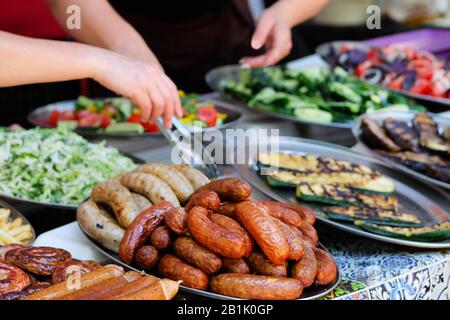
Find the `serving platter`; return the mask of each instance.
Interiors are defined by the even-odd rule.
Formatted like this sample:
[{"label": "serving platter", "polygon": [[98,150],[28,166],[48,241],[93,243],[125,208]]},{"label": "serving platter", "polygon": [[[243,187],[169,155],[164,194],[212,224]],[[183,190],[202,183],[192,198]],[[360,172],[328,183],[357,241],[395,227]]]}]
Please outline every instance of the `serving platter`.
[{"label": "serving platter", "polygon": [[[270,145],[277,142],[279,152],[325,156],[367,166],[380,172],[394,181],[396,189],[396,195],[399,201],[400,209],[415,215],[427,225],[450,220],[450,195],[432,185],[419,181],[399,170],[391,168],[372,158],[355,152],[347,148],[327,143],[306,139],[290,137],[280,137],[276,140],[269,140],[261,143],[267,142],[269,146],[264,150],[274,150]],[[315,210],[317,219],[329,225],[354,234],[381,241],[405,246],[425,248],[450,248],[450,239],[433,242],[421,242],[388,237],[368,232],[357,227],[350,223],[338,222],[330,219],[321,211],[322,205],[309,202],[301,202],[301,204]],[[233,165],[238,175],[246,180],[261,192],[277,201],[294,203],[298,203],[294,191],[280,188],[272,188],[267,185],[264,177],[259,175],[255,158],[250,158],[249,164],[237,164]],[[237,148],[242,148],[238,144]]]},{"label": "serving platter", "polygon": [[[34,205],[34,206],[55,208],[55,209],[75,211],[78,207],[78,205],[64,204],[47,202],[43,201],[39,201],[15,196],[1,192],[0,193],[0,199],[10,200],[15,202]],[[142,159],[126,153],[120,152],[123,155],[129,158],[136,164],[142,164],[146,162]]]},{"label": "serving platter", "polygon": [[[340,273],[338,268],[337,276],[334,282],[329,285],[325,286],[317,286],[313,285],[305,289],[304,290],[301,296],[298,300],[310,300],[317,299],[326,295],[336,288],[340,281]],[[87,234],[79,223],[80,228],[85,235],[100,252],[113,261],[118,264],[124,267],[138,272],[142,272],[142,270],[133,265],[127,264],[120,260],[119,255],[105,248],[94,239]],[[244,300],[242,299],[228,296],[215,293],[208,291],[196,289],[185,286],[181,284],[180,289],[185,292],[213,299],[226,300]],[[325,251],[329,252],[320,242],[319,247]]]},{"label": "serving platter", "polygon": [[[379,47],[374,45],[356,41],[334,41],[332,42],[324,43],[318,46],[315,51],[326,62],[333,67],[337,65],[337,61],[333,56],[333,52],[338,52],[339,48],[343,45],[347,45],[352,47],[359,48],[366,50]],[[444,111],[450,109],[450,99],[435,97],[421,94],[413,93],[409,92],[405,90],[393,90],[384,86],[378,85],[384,89],[404,95],[416,101],[421,104],[428,106],[430,110],[432,109],[436,111]]]},{"label": "serving platter", "polygon": [[[52,128],[52,127],[48,120],[51,113],[56,110],[61,112],[68,111],[74,112],[76,100],[67,100],[65,101],[58,102],[39,107],[28,114],[27,118],[30,123],[36,126],[48,128]],[[89,138],[101,138],[105,139],[110,138],[120,138],[143,137],[161,137],[163,133],[159,132],[149,133],[150,132],[139,133],[111,133],[99,132],[97,128],[76,128],[74,131],[82,136]],[[214,102],[215,105],[218,112],[225,113],[228,115],[223,124],[219,126],[201,129],[205,132],[213,130],[221,130],[235,125],[240,119],[242,115],[238,112],[227,107],[219,102]]]},{"label": "serving platter", "polygon": [[26,224],[30,225],[31,229],[32,235],[31,239],[26,244],[31,246],[36,239],[36,234],[34,229],[30,222],[27,219],[23,214],[12,206],[5,202],[1,200],[0,201],[0,208],[5,208],[11,210],[10,220],[11,219],[21,218],[23,222],[23,225],[27,225]]},{"label": "serving platter", "polygon": [[236,105],[251,111],[265,114],[269,116],[306,125],[311,125],[335,128],[351,129],[353,123],[349,122],[348,123],[330,122],[308,121],[300,119],[290,115],[269,111],[262,108],[253,108],[244,103],[239,101],[224,93],[222,89],[224,84],[225,83],[230,80],[236,81],[240,79],[241,73],[243,69],[240,65],[228,65],[213,69],[206,74],[205,79],[210,88],[217,92],[224,94],[228,98]]},{"label": "serving platter", "polygon": [[[445,182],[428,176],[417,171],[411,169],[386,157],[384,157],[370,148],[361,138],[361,123],[364,118],[368,118],[373,120],[380,124],[388,117],[392,117],[399,121],[410,123],[417,113],[412,111],[404,112],[397,112],[393,111],[387,112],[381,110],[379,111],[364,115],[356,119],[352,129],[352,133],[355,138],[360,144],[366,152],[372,155],[383,162],[394,168],[404,172],[413,177],[424,181],[435,186],[450,190],[450,183]],[[437,116],[439,115],[429,113],[441,129],[444,128],[450,127],[450,118],[443,117]]]}]

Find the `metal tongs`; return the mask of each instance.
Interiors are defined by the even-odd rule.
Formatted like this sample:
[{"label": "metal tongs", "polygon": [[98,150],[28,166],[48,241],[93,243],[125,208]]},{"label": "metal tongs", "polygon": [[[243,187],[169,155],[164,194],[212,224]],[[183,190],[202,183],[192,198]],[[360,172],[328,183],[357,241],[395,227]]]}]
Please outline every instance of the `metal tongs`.
[{"label": "metal tongs", "polygon": [[200,167],[203,172],[211,179],[215,179],[219,176],[219,171],[215,162],[210,153],[205,150],[202,141],[196,140],[196,136],[177,119],[174,117],[172,121],[172,128],[169,129],[164,127],[162,118],[159,118],[156,123],[162,133],[171,146],[179,151],[178,154],[182,162],[186,164]]}]

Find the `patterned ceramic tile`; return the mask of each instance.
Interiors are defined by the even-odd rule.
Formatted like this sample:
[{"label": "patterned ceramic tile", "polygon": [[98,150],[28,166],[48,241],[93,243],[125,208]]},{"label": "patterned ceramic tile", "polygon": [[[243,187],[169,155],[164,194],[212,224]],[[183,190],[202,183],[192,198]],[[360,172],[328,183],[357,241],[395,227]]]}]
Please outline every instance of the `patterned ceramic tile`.
[{"label": "patterned ceramic tile", "polygon": [[430,285],[430,274],[428,268],[425,268],[418,271],[413,272],[402,276],[399,279],[401,289],[406,300],[426,300],[430,299],[431,286]]},{"label": "patterned ceramic tile", "polygon": [[368,300],[370,299],[368,290],[366,289],[361,291],[360,291],[337,298],[339,300]]},{"label": "patterned ceramic tile", "polygon": [[429,267],[429,270],[431,278],[431,286],[430,299],[435,300],[450,300],[450,259],[442,263],[435,264]]},{"label": "patterned ceramic tile", "polygon": [[401,293],[400,286],[398,279],[393,279],[382,284],[369,289],[369,295],[371,300],[403,300],[404,298]]}]

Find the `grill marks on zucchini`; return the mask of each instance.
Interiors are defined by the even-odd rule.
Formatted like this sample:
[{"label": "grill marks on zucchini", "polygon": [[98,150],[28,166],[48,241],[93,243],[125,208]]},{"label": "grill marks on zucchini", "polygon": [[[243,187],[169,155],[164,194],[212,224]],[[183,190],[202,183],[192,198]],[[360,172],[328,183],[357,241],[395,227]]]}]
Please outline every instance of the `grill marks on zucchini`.
[{"label": "grill marks on zucchini", "polygon": [[416,241],[426,241],[430,242],[444,240],[450,238],[450,220],[442,223],[429,226],[421,227],[400,227],[384,226],[357,220],[354,224],[370,232],[386,236]]},{"label": "grill marks on zucchini", "polygon": [[361,192],[357,192],[349,188],[331,185],[315,184],[302,183],[296,186],[296,197],[302,200],[349,207],[353,206],[375,208],[386,210],[397,210],[398,206],[398,200],[396,196],[390,195],[386,195],[366,194]]},{"label": "grill marks on zucchini", "polygon": [[367,223],[372,223],[382,225],[386,225],[403,227],[412,225],[421,226],[421,221],[414,215],[406,213],[401,213],[397,211],[386,210],[370,208],[351,207],[332,206],[321,209],[332,219],[353,222],[357,220],[363,220]]}]

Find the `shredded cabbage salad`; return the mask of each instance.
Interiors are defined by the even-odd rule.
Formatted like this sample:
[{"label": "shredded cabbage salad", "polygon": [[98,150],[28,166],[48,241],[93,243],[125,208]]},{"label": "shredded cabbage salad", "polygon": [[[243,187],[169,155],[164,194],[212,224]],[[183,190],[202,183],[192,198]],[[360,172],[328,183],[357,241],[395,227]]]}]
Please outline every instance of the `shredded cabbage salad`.
[{"label": "shredded cabbage salad", "polygon": [[116,149],[105,146],[105,143],[96,144],[90,143],[80,136],[70,131],[62,129],[50,129],[36,128],[29,130],[10,130],[4,129],[0,130],[0,192],[5,194],[36,201],[68,205],[78,205],[89,196],[92,188],[97,183],[106,180],[120,173],[131,170],[136,167],[132,160],[124,156]]}]

